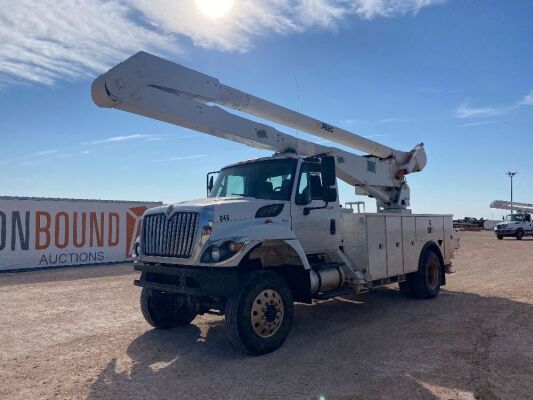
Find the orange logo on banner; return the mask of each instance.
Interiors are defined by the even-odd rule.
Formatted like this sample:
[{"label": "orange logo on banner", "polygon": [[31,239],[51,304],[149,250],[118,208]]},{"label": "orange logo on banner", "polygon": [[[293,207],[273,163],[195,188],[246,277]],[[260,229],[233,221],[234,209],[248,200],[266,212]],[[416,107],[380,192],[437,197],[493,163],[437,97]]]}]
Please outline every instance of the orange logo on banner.
[{"label": "orange logo on banner", "polygon": [[126,222],[126,257],[130,258],[133,252],[133,247],[136,239],[140,234],[142,216],[147,209],[147,207],[143,206],[135,207],[129,209],[127,213]]}]

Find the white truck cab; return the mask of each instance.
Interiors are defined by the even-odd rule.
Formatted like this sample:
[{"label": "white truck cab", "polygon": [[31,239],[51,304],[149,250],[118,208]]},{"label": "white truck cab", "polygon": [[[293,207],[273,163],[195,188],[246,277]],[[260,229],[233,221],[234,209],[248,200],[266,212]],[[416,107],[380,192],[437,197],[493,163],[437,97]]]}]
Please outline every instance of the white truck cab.
[{"label": "white truck cab", "polygon": [[[186,322],[199,314],[213,312],[232,316],[242,301],[257,301],[268,292],[273,298],[284,298],[274,311],[265,306],[258,311],[251,306],[250,324],[254,324],[249,336],[246,329],[230,331],[230,339],[251,354],[261,354],[279,347],[282,336],[276,336],[282,320],[286,327],[292,320],[292,301],[309,303],[317,299],[360,293],[389,283],[399,283],[403,293],[411,297],[434,298],[445,283],[445,274],[452,272],[451,260],[458,245],[458,237],[453,229],[451,215],[416,215],[404,213],[359,213],[339,205],[333,159],[328,156],[308,158],[287,153],[226,166],[210,184],[208,198],[182,202],[150,209],[143,215],[142,230],[135,249],[135,269],[143,273],[135,284],[144,288],[143,309],[146,319],[157,327],[167,327],[166,323],[158,322],[156,315],[168,315],[169,311],[154,300],[154,293],[170,293],[183,297]],[[245,285],[250,274],[259,274],[255,283],[260,288],[267,272],[284,279],[265,291]],[[256,323],[252,317],[255,311],[265,318]],[[252,339],[263,338],[268,344]]]},{"label": "white truck cab", "polygon": [[[518,240],[522,240],[523,236],[533,236],[533,223],[531,219],[531,212],[533,212],[533,204],[529,203],[507,201],[501,200],[496,200],[490,203],[490,208],[499,209],[511,210],[511,214],[506,215],[501,223],[499,223],[494,227],[494,231],[498,240],[501,240],[505,237],[514,237]],[[516,214],[512,212],[516,210]]]},{"label": "white truck cab", "polygon": [[[294,302],[311,303],[315,300],[365,292],[379,286],[397,283],[402,293],[410,297],[428,299],[436,297],[452,268],[451,259],[460,242],[453,228],[451,215],[413,215],[409,209],[410,193],[405,176],[422,170],[427,162],[423,143],[406,152],[400,151],[225,85],[216,79],[141,51],[96,79],[92,87],[93,99],[98,106],[124,110],[258,148],[272,150],[274,156],[230,165],[207,177],[207,198],[162,206],[148,210],[143,217],[141,233],[135,244],[134,268],[142,274],[134,283],[141,288],[141,309],[146,321],[156,328],[163,329],[189,324],[198,314],[209,313],[224,315],[229,340],[238,348],[255,355],[271,352],[280,347],[288,336],[294,315]],[[228,108],[276,122],[369,153],[363,156],[290,136],[264,124],[234,115]],[[365,213],[341,207],[338,196],[337,177],[354,186],[356,193],[376,199],[377,213]]]},{"label": "white truck cab", "polygon": [[531,215],[528,213],[519,212],[514,214],[509,214],[505,216],[503,221],[499,223],[494,227],[494,231],[498,239],[501,240],[505,237],[514,237],[518,240],[520,240],[525,236],[533,236],[533,224],[531,220]]}]

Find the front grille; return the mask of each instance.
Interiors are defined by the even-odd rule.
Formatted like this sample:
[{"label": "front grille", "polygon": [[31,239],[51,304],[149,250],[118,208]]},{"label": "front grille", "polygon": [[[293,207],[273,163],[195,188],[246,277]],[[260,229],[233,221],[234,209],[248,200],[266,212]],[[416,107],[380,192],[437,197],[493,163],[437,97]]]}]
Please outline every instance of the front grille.
[{"label": "front grille", "polygon": [[165,214],[156,214],[148,215],[143,218],[142,237],[142,251],[144,255],[151,256],[173,257],[180,258],[188,258],[191,256],[199,218],[197,212],[179,212],[172,215],[169,220]]}]

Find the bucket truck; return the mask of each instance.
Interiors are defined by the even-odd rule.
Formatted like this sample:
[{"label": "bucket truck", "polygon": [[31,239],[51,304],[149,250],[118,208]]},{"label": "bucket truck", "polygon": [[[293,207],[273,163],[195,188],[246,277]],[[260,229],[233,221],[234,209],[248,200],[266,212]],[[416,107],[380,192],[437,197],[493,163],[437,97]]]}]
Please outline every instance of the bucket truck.
[{"label": "bucket truck", "polygon": [[[490,204],[490,208],[498,209],[511,210],[511,214],[506,215],[501,223],[499,223],[494,227],[494,231],[498,240],[501,240],[505,237],[514,237],[518,240],[522,240],[523,236],[533,236],[533,223],[531,219],[531,213],[533,210],[533,204],[498,200],[495,200]],[[513,210],[517,212],[513,214]]]},{"label": "bucket truck", "polygon": [[[289,334],[294,314],[294,302],[310,303],[314,300],[364,292],[383,285],[398,283],[404,295],[421,299],[435,298],[445,283],[445,273],[452,272],[451,260],[458,243],[450,215],[412,214],[406,175],[422,170],[427,162],[422,143],[406,152],[393,149],[320,120],[302,114],[226,85],[215,78],[140,51],[97,78],[92,85],[92,98],[99,107],[114,108],[166,122],[257,148],[270,150],[275,153],[270,157],[234,163],[207,177],[208,198],[177,203],[149,209],[143,216],[141,233],[134,246],[134,268],[141,273],[134,285],[141,286],[141,309],[146,321],[156,328],[171,328],[188,324],[200,313],[224,314],[228,337],[235,346],[253,355],[268,353],[280,347]],[[369,154],[364,156],[293,137],[269,126],[234,114],[231,109],[290,127]],[[338,197],[337,177],[355,187],[355,192],[376,199],[377,213],[365,213],[342,207]]]}]

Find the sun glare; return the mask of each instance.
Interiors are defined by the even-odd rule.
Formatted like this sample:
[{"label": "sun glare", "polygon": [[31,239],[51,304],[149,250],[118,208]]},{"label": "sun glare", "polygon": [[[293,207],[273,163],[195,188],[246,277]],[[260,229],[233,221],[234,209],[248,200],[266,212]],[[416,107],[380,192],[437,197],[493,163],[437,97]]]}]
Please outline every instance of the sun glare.
[{"label": "sun glare", "polygon": [[231,9],[233,5],[233,0],[194,0],[197,7],[202,13],[208,17],[213,18],[220,18],[225,16]]}]

